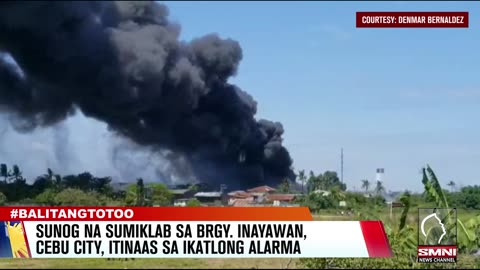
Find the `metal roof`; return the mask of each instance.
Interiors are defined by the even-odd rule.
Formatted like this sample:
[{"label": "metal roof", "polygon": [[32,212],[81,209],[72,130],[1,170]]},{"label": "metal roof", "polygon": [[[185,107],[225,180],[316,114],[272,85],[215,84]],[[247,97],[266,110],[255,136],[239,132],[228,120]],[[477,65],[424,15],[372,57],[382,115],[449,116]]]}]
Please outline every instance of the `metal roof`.
[{"label": "metal roof", "polygon": [[222,195],[222,193],[220,192],[199,192],[194,195],[196,197],[221,197]]},{"label": "metal roof", "polygon": [[184,194],[190,190],[188,189],[173,189],[169,191],[172,192],[170,193],[177,195]]},{"label": "metal roof", "polygon": [[265,185],[263,186],[256,187],[248,190],[247,190],[248,192],[253,193],[266,193],[274,191],[276,191],[277,190],[273,188]]},{"label": "metal roof", "polygon": [[229,196],[237,198],[244,198],[253,197],[253,195],[244,191],[236,191],[228,193]]}]

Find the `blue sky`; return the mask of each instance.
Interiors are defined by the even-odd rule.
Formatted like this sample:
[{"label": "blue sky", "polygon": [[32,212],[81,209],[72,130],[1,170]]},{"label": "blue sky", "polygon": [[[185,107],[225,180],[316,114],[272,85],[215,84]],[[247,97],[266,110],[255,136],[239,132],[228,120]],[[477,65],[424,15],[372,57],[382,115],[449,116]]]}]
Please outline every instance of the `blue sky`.
[{"label": "blue sky", "polygon": [[[480,79],[478,67],[480,60],[480,14],[477,3],[457,2],[165,2],[170,10],[170,18],[182,24],[182,39],[187,40],[213,32],[240,42],[244,55],[238,74],[232,81],[251,94],[258,101],[258,117],[282,122],[285,129],[285,143],[292,155],[295,168],[322,172],[326,170],[340,170],[340,147],[344,148],[344,179],[350,188],[360,188],[360,179],[375,180],[375,168],[385,167],[384,185],[391,190],[421,190],[420,169],[427,164],[431,165],[443,183],[454,180],[459,186],[479,183],[476,167],[480,160],[480,131],[477,121],[480,110]],[[470,29],[355,29],[355,11],[470,11]]]}]

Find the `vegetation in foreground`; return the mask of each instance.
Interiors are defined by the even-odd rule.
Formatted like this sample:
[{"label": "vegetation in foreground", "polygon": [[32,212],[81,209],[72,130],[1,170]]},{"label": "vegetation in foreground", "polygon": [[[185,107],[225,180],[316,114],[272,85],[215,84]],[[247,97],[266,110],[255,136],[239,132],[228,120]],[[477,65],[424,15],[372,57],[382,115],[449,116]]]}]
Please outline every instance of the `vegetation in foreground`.
[{"label": "vegetation in foreground", "polygon": [[[326,258],[285,259],[155,259],[119,260],[109,261],[105,259],[0,259],[0,268],[159,268],[313,268],[318,269],[363,268],[378,269],[382,268],[415,269],[443,268],[450,269],[480,269],[480,258],[472,255],[480,245],[480,187],[476,186],[463,187],[457,190],[452,180],[448,184],[450,190],[443,189],[433,171],[428,167],[423,170],[423,182],[425,189],[424,194],[412,194],[408,191],[404,192],[400,199],[402,206],[391,212],[385,204],[385,199],[380,195],[385,189],[381,183],[376,183],[370,198],[362,194],[347,192],[345,184],[340,182],[334,171],[318,175],[311,173],[308,179],[303,171],[299,173],[299,180],[306,183],[307,194],[298,200],[299,204],[309,207],[317,220],[340,220],[381,219],[384,223],[395,257],[390,259],[348,259]],[[171,203],[172,195],[166,186],[161,184],[143,184],[143,180],[139,179],[136,184],[129,186],[125,192],[114,192],[108,177],[98,178],[87,172],[77,175],[64,176],[56,175],[49,169],[46,174],[39,177],[31,185],[26,183],[18,166],[14,166],[9,171],[6,165],[0,164],[0,204],[4,204],[82,205],[167,205]],[[460,254],[457,264],[416,264],[417,224],[415,207],[456,207],[460,209],[458,219],[459,229],[458,242]],[[277,188],[282,192],[292,192],[291,184],[285,182]],[[363,180],[362,185],[367,194],[371,188],[368,180]],[[198,206],[199,202],[191,199],[188,206]],[[340,201],[347,201],[348,208],[338,206]],[[314,192],[319,190],[328,190],[330,195]]]},{"label": "vegetation in foreground", "polygon": [[[425,264],[416,262],[417,244],[418,243],[416,222],[408,222],[409,213],[412,206],[412,197],[409,192],[405,192],[400,199],[403,206],[399,221],[394,223],[384,220],[386,232],[395,257],[390,259],[385,258],[360,259],[354,258],[342,259],[312,258],[300,259],[300,266],[313,269],[339,268],[342,269],[346,268],[395,269],[475,269],[480,268],[480,259],[472,254],[478,251],[480,244],[478,235],[480,235],[480,215],[478,212],[472,217],[465,218],[465,214],[455,219],[449,217],[446,221],[446,227],[448,228],[458,224],[458,234],[457,243],[460,255],[456,264]],[[436,176],[431,167],[423,168],[423,177],[422,182],[425,188],[424,197],[426,202],[430,202],[430,206],[434,206],[440,208],[448,208],[452,206],[449,201]],[[360,219],[382,219],[374,214],[362,213]]]}]

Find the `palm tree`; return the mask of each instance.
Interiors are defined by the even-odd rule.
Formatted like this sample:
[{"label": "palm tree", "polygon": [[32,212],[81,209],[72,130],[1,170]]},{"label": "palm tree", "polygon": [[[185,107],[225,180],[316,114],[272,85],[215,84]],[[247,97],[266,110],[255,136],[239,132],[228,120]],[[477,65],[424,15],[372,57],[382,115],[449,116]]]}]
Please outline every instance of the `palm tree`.
[{"label": "palm tree", "polygon": [[362,179],[362,188],[364,188],[366,193],[368,193],[369,187],[370,187],[370,183],[368,179],[364,179],[363,181]]},{"label": "palm tree", "polygon": [[377,181],[375,189],[376,194],[379,195],[383,192],[385,191],[385,189],[381,181]]},{"label": "palm tree", "polygon": [[13,165],[12,170],[9,174],[9,175],[11,178],[11,180],[14,180],[16,182],[22,179],[22,173],[18,165]]},{"label": "palm tree", "polygon": [[304,193],[304,186],[306,178],[305,171],[306,170],[300,170],[299,173],[299,177],[298,175],[300,182],[301,180],[302,186],[302,193]]},{"label": "palm tree", "polygon": [[8,168],[6,164],[0,164],[0,176],[4,177],[4,181],[5,183],[7,182],[8,174]]},{"label": "palm tree", "polygon": [[48,180],[52,180],[53,178],[53,173],[52,169],[48,168],[47,170],[47,174],[45,176]]},{"label": "palm tree", "polygon": [[47,171],[48,172],[41,177],[46,180],[48,188],[49,187],[53,187],[54,189],[58,189],[61,185],[62,179],[60,175],[58,174],[54,174],[53,170],[50,168],[48,168]]},{"label": "palm tree", "polygon": [[137,181],[136,198],[137,199],[136,204],[138,206],[144,206],[145,200],[145,191],[144,182],[142,178],[138,178]]},{"label": "palm tree", "polygon": [[54,188],[56,189],[60,189],[62,185],[62,176],[59,174],[55,174],[53,177]]},{"label": "palm tree", "polygon": [[455,190],[455,186],[456,186],[455,182],[451,181],[446,185],[450,187],[452,192]]},{"label": "palm tree", "polygon": [[310,170],[309,175],[309,176],[307,180],[307,192],[311,192],[316,190],[318,188],[317,183],[317,178],[312,170],[311,172]]}]

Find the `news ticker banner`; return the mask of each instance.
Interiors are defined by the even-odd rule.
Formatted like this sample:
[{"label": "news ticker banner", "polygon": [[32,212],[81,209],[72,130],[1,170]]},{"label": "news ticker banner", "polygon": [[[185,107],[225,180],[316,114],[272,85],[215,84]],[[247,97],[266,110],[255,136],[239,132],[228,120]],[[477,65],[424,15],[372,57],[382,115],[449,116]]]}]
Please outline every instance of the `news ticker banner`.
[{"label": "news ticker banner", "polygon": [[357,28],[469,28],[469,12],[356,12],[356,24]]},{"label": "news ticker banner", "polygon": [[219,258],[332,257],[392,257],[393,255],[381,221],[314,221],[308,209],[303,207],[133,207],[69,207],[63,208],[41,207],[1,207],[0,215],[0,256],[6,258],[190,258]]}]

